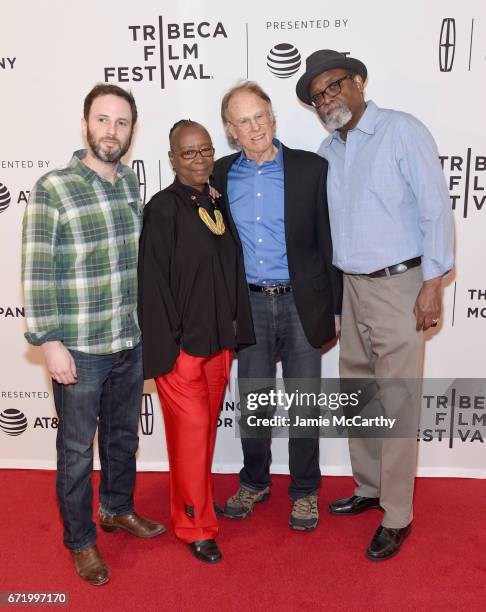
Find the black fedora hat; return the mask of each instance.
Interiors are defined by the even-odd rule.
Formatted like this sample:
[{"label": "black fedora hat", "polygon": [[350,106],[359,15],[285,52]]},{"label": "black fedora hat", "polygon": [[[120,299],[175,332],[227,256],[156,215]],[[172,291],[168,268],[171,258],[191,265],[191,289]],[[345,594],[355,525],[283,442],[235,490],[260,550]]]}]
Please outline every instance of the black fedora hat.
[{"label": "black fedora hat", "polygon": [[312,80],[317,76],[322,73],[332,69],[339,68],[347,69],[356,74],[359,74],[365,82],[367,75],[367,68],[361,61],[344,55],[338,51],[326,49],[316,51],[306,58],[306,71],[297,82],[296,91],[298,98],[303,102],[310,105],[311,101],[309,94],[309,87]]}]

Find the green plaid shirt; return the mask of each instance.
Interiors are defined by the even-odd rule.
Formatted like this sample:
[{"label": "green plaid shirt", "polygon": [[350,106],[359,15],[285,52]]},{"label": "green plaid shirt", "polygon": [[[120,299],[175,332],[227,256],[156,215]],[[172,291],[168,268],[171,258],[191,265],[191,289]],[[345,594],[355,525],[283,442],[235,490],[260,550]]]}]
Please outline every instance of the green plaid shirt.
[{"label": "green plaid shirt", "polygon": [[23,221],[22,277],[23,281],[27,327],[26,338],[30,344],[39,345],[46,341],[61,340],[66,347],[83,352],[97,354],[109,354],[134,347],[140,340],[136,311],[137,297],[137,267],[138,245],[142,216],[138,182],[133,170],[120,163],[114,185],[102,178],[82,162],[85,151],[75,151],[70,163],[62,169],[49,172],[37,182],[30,195]]}]

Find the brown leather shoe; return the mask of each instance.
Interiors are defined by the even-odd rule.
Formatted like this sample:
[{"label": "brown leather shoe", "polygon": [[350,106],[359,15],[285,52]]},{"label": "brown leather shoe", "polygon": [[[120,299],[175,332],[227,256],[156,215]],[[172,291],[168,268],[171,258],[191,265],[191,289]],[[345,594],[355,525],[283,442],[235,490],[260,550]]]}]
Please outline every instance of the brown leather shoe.
[{"label": "brown leather shoe", "polygon": [[100,514],[99,524],[102,529],[107,532],[113,532],[122,529],[137,537],[148,538],[154,537],[161,534],[167,529],[161,524],[142,517],[134,513],[116,516],[111,516]]},{"label": "brown leather shoe", "polygon": [[80,577],[93,586],[99,586],[107,583],[110,577],[110,573],[96,545],[79,552],[72,552],[76,570]]}]

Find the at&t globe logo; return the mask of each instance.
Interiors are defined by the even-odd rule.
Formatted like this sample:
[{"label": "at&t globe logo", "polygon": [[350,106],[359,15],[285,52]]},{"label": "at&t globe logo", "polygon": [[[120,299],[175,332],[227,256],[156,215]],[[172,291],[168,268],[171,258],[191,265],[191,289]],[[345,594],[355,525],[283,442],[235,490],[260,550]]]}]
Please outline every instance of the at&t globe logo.
[{"label": "at&t globe logo", "polygon": [[297,48],[288,43],[281,43],[274,46],[267,55],[267,65],[271,73],[280,78],[288,78],[295,74],[299,69],[301,65],[301,55]]},{"label": "at&t globe logo", "polygon": [[0,183],[0,213],[4,212],[8,207],[9,206],[11,201],[11,197],[10,193],[8,189],[4,184]]},{"label": "at&t globe logo", "polygon": [[23,413],[16,409],[10,408],[0,413],[0,429],[9,436],[18,436],[27,430],[27,419]]}]

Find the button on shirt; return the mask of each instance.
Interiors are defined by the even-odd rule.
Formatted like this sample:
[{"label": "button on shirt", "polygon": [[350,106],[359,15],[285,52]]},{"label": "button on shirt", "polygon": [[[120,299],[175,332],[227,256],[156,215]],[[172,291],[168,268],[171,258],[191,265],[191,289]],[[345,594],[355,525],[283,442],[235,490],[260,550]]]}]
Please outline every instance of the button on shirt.
[{"label": "button on shirt", "polygon": [[228,173],[228,196],[231,212],[241,240],[243,251],[247,282],[261,285],[288,282],[289,276],[285,238],[284,207],[284,173],[282,145],[274,138],[274,145],[278,147],[278,152],[274,159],[258,165],[256,161],[247,158],[243,151],[233,164]]},{"label": "button on shirt", "polygon": [[81,161],[86,151],[77,151],[68,165],[63,169],[52,171],[39,180],[32,191],[24,214],[22,271],[27,325],[26,339],[32,344],[38,345],[50,340],[60,340],[67,347],[83,352],[97,354],[109,354],[134,347],[141,339],[136,315],[137,293],[137,255],[142,216],[138,180],[130,168],[120,164],[113,184],[101,177]]},{"label": "button on shirt", "polygon": [[422,255],[422,272],[424,280],[443,275],[453,267],[453,220],[446,183],[438,157],[437,147],[430,133],[422,123],[409,114],[377,107],[372,101],[368,101],[366,109],[357,126],[348,132],[346,141],[342,140],[337,130],[322,143],[318,153],[329,161],[329,169],[327,183],[329,207],[334,251],[333,263],[346,273],[366,274]]}]

